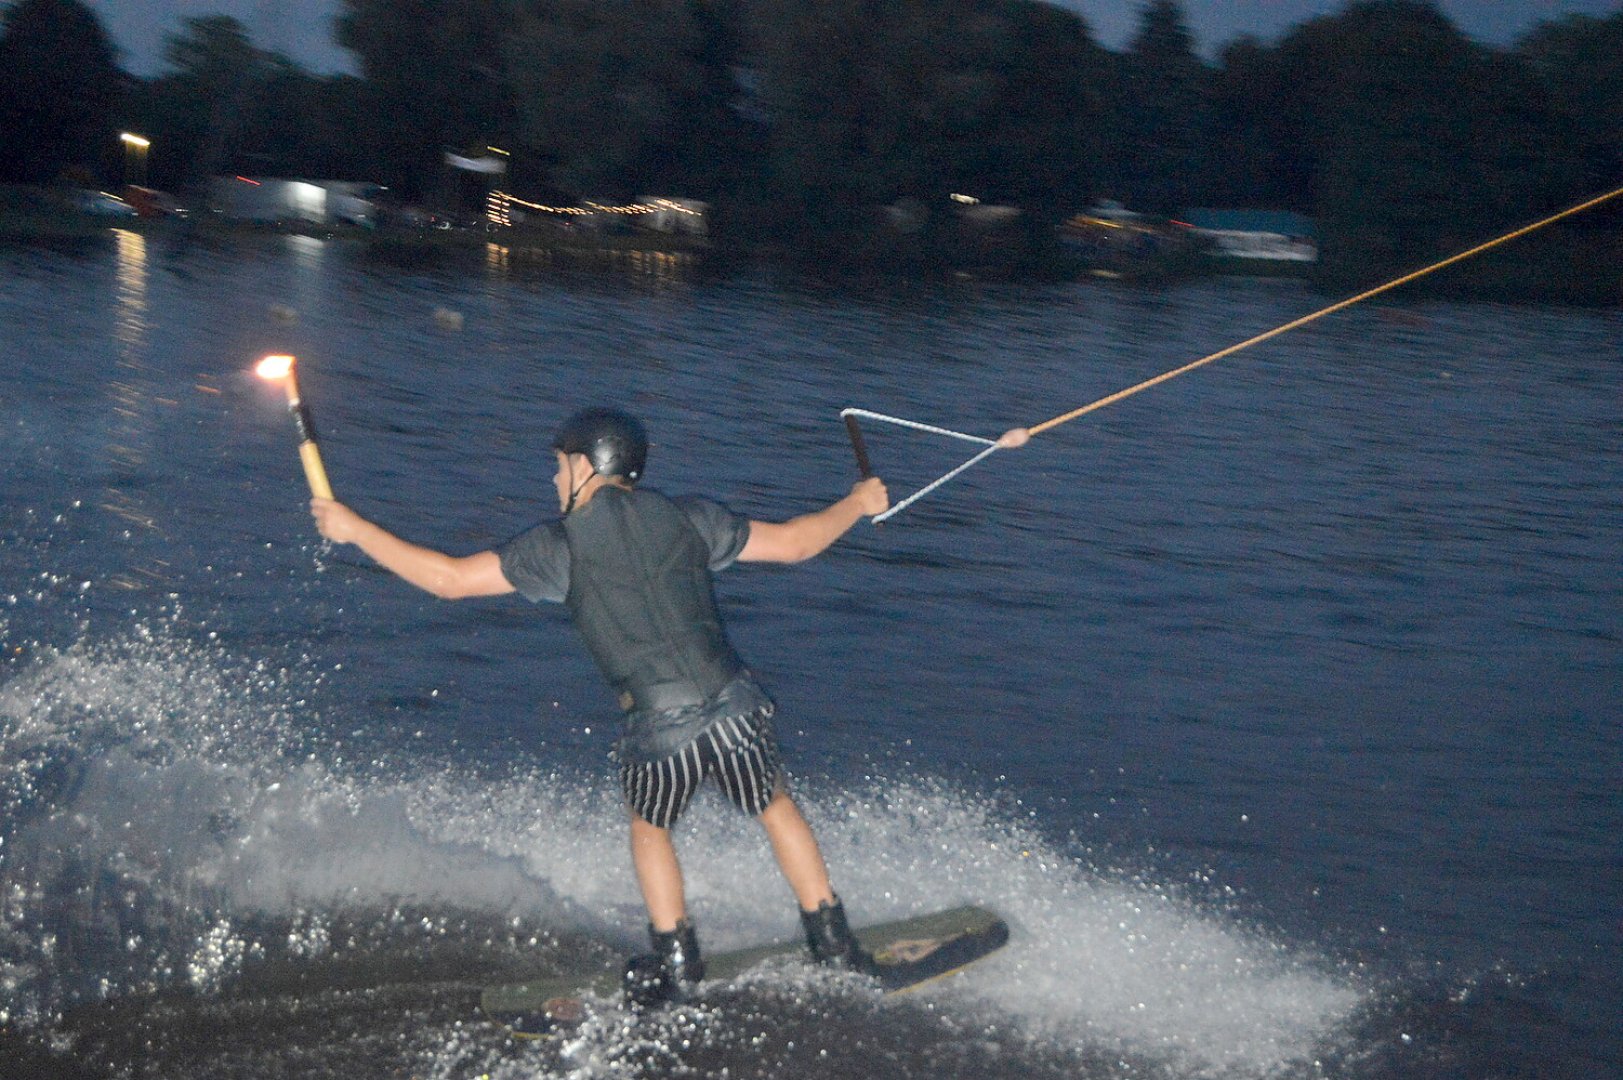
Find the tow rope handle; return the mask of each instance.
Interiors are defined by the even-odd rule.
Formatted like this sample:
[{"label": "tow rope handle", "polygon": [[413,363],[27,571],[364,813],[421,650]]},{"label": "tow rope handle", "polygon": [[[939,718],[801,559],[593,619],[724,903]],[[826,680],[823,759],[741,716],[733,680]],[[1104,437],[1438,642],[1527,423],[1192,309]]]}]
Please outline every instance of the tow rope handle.
[{"label": "tow rope handle", "polygon": [[864,439],[858,426],[858,417],[865,417],[879,422],[969,442],[983,447],[972,458],[902,499],[871,519],[876,525],[893,516],[979,462],[999,448],[1018,446],[1029,440],[1029,434],[1023,429],[1010,429],[998,441],[857,408],[847,408],[841,412],[851,439],[858,466],[864,479],[873,475]]},{"label": "tow rope handle", "polygon": [[844,419],[851,442],[860,476],[864,479],[870,478],[874,475],[864,438],[856,415],[846,411]]}]

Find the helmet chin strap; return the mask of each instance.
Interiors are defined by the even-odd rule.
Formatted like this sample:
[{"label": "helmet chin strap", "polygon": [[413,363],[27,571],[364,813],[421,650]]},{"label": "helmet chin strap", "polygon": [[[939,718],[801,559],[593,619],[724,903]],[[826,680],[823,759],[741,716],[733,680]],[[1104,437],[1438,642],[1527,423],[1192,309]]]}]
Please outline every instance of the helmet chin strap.
[{"label": "helmet chin strap", "polygon": [[595,468],[590,467],[589,461],[589,471],[579,485],[572,488],[563,512],[566,517],[576,506],[579,495],[597,474]]}]

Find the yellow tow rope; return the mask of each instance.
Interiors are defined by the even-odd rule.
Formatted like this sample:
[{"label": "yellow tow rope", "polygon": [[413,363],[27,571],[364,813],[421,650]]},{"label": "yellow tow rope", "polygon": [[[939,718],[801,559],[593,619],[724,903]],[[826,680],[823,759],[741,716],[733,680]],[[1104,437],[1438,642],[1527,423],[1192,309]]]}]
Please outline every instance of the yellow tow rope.
[{"label": "yellow tow rope", "polygon": [[1011,428],[995,441],[859,409],[848,409],[843,412],[861,472],[866,476],[871,472],[864,444],[857,423],[858,417],[919,429],[983,444],[983,448],[967,461],[898,502],[872,520],[877,524],[893,516],[999,450],[1024,446],[1031,437],[1194,370],[1454,264],[1607,202],[1623,193],[1623,187],[1590,198],[1557,213],[1345,299],[1189,363],[1032,426]]},{"label": "yellow tow rope", "polygon": [[1186,373],[1400,286],[1533,232],[1563,219],[1583,212],[1623,194],[1622,187],[1579,203],[1543,219],[1323,308],[1241,342],[1060,415],[1025,429],[1028,435],[1035,435],[1121,400]]}]

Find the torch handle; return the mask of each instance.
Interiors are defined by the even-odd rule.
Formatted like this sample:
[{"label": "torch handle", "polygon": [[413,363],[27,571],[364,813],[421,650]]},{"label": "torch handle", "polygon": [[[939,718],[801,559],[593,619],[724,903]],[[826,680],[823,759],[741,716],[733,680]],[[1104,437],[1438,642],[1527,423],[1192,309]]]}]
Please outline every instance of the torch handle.
[{"label": "torch handle", "polygon": [[334,495],[327,476],[317,443],[313,439],[300,442],[299,449],[302,465],[312,494],[320,498],[333,499]]},{"label": "torch handle", "polygon": [[308,408],[303,402],[295,375],[290,368],[284,379],[289,411],[299,440],[299,452],[309,488],[314,496],[329,499],[335,498],[321,457],[312,416]]}]

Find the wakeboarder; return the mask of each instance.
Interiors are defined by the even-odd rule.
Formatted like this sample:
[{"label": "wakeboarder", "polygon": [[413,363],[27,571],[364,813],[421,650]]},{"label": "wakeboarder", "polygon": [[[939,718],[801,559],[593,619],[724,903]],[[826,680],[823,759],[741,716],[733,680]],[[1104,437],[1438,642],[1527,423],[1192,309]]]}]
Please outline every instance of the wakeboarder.
[{"label": "wakeboarder", "polygon": [[617,409],[589,408],[570,417],[553,439],[559,519],[537,525],[496,549],[458,557],[408,542],[329,497],[313,496],[310,507],[322,537],[355,545],[385,569],[440,598],[457,599],[519,593],[532,602],[563,602],[623,711],[624,729],[614,751],[629,813],[632,861],[649,917],[653,955],[632,958],[626,973],[627,990],[640,1002],[678,997],[705,973],[695,927],[689,916],[672,830],[703,780],[712,778],[731,803],[760,821],[799,908],[808,948],[816,961],[870,973],[874,964],[852,933],[814,834],[788,791],[773,722],[775,704],[730,644],[716,603],[711,575],[738,562],[796,563],[821,554],[863,518],[884,513],[890,501],[879,478],[863,477],[846,496],[820,509],[782,522],[752,521],[705,497],[670,497],[641,486],[650,443],[641,421]]}]

